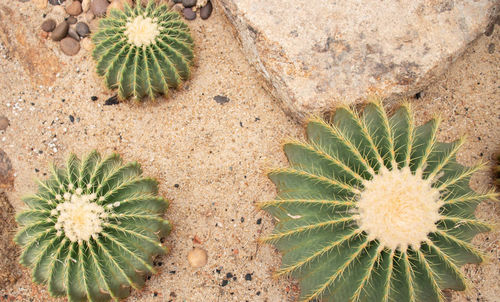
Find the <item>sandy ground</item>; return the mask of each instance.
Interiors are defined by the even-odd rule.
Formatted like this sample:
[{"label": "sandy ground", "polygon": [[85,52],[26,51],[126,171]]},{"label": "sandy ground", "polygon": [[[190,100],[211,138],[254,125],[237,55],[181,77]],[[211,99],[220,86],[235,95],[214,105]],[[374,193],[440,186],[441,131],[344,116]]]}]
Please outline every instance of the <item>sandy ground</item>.
[{"label": "sandy ground", "polygon": [[[105,89],[94,72],[94,65],[88,52],[82,49],[76,57],[65,57],[54,42],[39,38],[38,28],[49,9],[40,12],[33,4],[14,1],[0,0],[0,113],[10,118],[10,128],[0,132],[0,146],[9,156],[15,171],[14,188],[8,192],[10,201],[16,210],[22,209],[21,195],[35,191],[33,177],[45,178],[49,162],[63,163],[69,152],[82,154],[96,148],[102,153],[119,152],[127,161],[136,160],[142,164],[145,175],[159,178],[161,194],[172,200],[167,216],[175,228],[168,238],[171,254],[157,258],[159,273],[151,278],[142,292],[134,291],[129,301],[293,301],[297,295],[297,285],[289,280],[275,280],[270,275],[280,264],[280,255],[270,246],[257,244],[257,237],[272,231],[272,218],[254,207],[255,202],[271,199],[276,192],[264,173],[268,168],[287,165],[280,143],[287,137],[304,137],[303,128],[285,115],[279,106],[261,86],[262,80],[253,68],[247,63],[228,22],[217,7],[209,21],[198,20],[189,23],[196,43],[197,60],[192,79],[182,89],[155,103],[104,106],[104,101],[114,95]],[[412,99],[419,124],[439,112],[443,120],[439,136],[441,140],[450,141],[463,134],[468,136],[467,143],[459,155],[459,162],[470,165],[479,160],[490,161],[493,153],[499,150],[500,122],[500,35],[498,27],[492,36],[479,38],[442,78],[422,93],[420,99]],[[475,242],[490,258],[483,266],[468,266],[464,268],[471,281],[469,292],[453,295],[453,301],[499,301],[500,286],[499,231],[476,237]],[[51,301],[44,287],[31,284],[28,270],[20,268],[24,276],[9,288],[0,288],[0,299],[20,301]],[[199,270],[189,267],[185,255],[195,246],[207,249],[209,257],[208,264]],[[485,201],[478,210],[478,216],[492,222],[499,221],[500,205]],[[485,171],[473,177],[472,186],[482,191],[492,184],[491,171]],[[231,100],[223,105],[213,99],[218,95],[226,96]],[[229,273],[233,276],[226,286],[220,286]],[[200,244],[193,242],[194,235],[200,239]],[[251,281],[245,280],[246,274],[251,274]],[[92,101],[90,96],[98,96],[98,101]]]}]

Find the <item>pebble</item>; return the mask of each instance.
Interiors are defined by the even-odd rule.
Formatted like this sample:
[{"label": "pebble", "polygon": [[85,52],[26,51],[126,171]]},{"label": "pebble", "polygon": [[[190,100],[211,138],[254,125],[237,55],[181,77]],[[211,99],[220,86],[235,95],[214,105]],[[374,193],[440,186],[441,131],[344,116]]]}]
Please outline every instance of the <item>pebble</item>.
[{"label": "pebble", "polygon": [[52,32],[56,26],[56,23],[54,19],[49,18],[42,23],[41,28],[43,31],[48,32]]},{"label": "pebble", "polygon": [[69,16],[65,21],[69,23],[71,25],[77,23],[77,18],[76,18],[73,16]]},{"label": "pebble", "polygon": [[71,4],[66,7],[66,11],[69,15],[73,16],[77,16],[82,13],[82,4],[78,1],[73,1]]},{"label": "pebble", "polygon": [[83,0],[82,3],[82,9],[84,13],[85,11],[85,13],[89,11],[90,7],[90,2],[92,1],[88,0]]},{"label": "pebble", "polygon": [[208,19],[210,16],[213,10],[213,7],[211,1],[208,1],[207,4],[200,9],[200,17],[204,20]]},{"label": "pebble", "polygon": [[90,31],[89,27],[86,23],[82,22],[78,22],[75,27],[76,31],[80,37],[85,37],[89,35]]},{"label": "pebble", "polygon": [[109,15],[112,9],[122,10],[124,9],[124,5],[123,1],[119,0],[115,0],[111,2],[111,3],[107,8],[107,15]]},{"label": "pebble", "polygon": [[77,54],[79,52],[80,48],[80,43],[76,40],[70,37],[65,37],[67,38],[62,39],[60,43],[62,52],[69,56],[73,56]]},{"label": "pebble", "polygon": [[79,35],[76,31],[75,28],[71,27],[70,27],[68,31],[68,36],[76,40],[77,41],[81,40]]},{"label": "pebble", "polygon": [[66,1],[64,0],[49,0],[48,2],[52,5],[57,6],[55,5],[60,5]]},{"label": "pebble", "polygon": [[93,0],[90,5],[90,9],[95,16],[102,16],[106,14],[107,7],[109,6],[109,2],[106,0]]},{"label": "pebble", "polygon": [[69,27],[69,25],[67,22],[63,21],[59,25],[58,24],[52,32],[51,38],[55,41],[59,41],[63,39],[67,35]]},{"label": "pebble", "polygon": [[118,97],[119,96],[115,95],[109,98],[105,101],[104,105],[106,105],[106,106],[119,104]]},{"label": "pebble", "polygon": [[184,1],[180,0],[173,0],[174,3],[181,3]]},{"label": "pebble", "polygon": [[190,8],[185,8],[182,10],[184,18],[188,20],[194,20],[196,17],[196,13],[189,7]]},{"label": "pebble", "polygon": [[180,13],[183,11],[184,7],[183,8],[182,4],[178,3],[176,4],[172,7],[173,12],[174,11]]},{"label": "pebble", "polygon": [[219,104],[221,104],[221,105],[226,103],[230,101],[231,100],[227,97],[223,95],[218,95],[212,98]]},{"label": "pebble", "polygon": [[247,281],[251,281],[252,279],[252,274],[251,273],[247,273],[245,276],[245,280]]},{"label": "pebble", "polygon": [[93,46],[93,44],[90,38],[86,37],[81,40],[81,45],[85,50],[90,51],[92,50]]},{"label": "pebble", "polygon": [[185,8],[189,8],[195,6],[197,1],[198,0],[182,0],[182,3]]},{"label": "pebble", "polygon": [[86,13],[85,14],[83,19],[88,23],[89,23],[93,20],[95,19],[95,15],[90,11]]},{"label": "pebble", "polygon": [[9,121],[8,118],[4,116],[0,116],[0,131],[6,130],[9,125]]},{"label": "pebble", "polygon": [[205,266],[207,262],[207,252],[203,249],[197,247],[189,251],[189,252],[187,256],[188,261],[191,266],[191,267],[198,268]]}]

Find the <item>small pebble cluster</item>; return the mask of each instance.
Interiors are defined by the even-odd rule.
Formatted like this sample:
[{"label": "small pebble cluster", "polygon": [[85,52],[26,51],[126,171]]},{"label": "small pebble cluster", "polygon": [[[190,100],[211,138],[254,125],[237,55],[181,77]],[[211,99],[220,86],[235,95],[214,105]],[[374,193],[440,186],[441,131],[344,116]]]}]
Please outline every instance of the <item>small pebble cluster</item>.
[{"label": "small pebble cluster", "polygon": [[[88,37],[93,29],[97,28],[97,22],[96,17],[103,17],[112,9],[123,9],[125,4],[133,6],[134,0],[49,0],[48,3],[54,7],[54,14],[62,14],[66,16],[63,21],[57,23],[55,19],[49,16],[41,25],[42,37],[46,38],[50,37],[53,41],[60,43],[61,52],[69,56],[75,56],[80,50],[81,46],[89,51],[92,49],[92,43]],[[204,20],[209,18],[213,10],[213,6],[210,0],[155,0],[158,2],[162,1],[167,3],[170,8],[182,14],[186,20],[194,20],[196,17],[196,12],[199,11],[200,17]],[[143,4],[149,1],[141,0]]]},{"label": "small pebble cluster", "polygon": [[173,8],[181,13],[182,10],[182,14],[186,20],[192,20],[196,19],[196,12],[199,11],[201,19],[205,20],[209,18],[213,10],[213,6],[210,0],[172,0],[175,4]]}]

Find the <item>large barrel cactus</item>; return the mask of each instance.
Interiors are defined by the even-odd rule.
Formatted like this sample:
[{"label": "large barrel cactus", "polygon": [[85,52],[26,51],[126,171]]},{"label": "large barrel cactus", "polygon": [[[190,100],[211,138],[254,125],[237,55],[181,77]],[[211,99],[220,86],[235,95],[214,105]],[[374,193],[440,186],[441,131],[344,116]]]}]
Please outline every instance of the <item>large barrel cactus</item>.
[{"label": "large barrel cactus", "polygon": [[415,127],[409,104],[402,106],[389,118],[378,100],[366,105],[361,116],[349,108],[337,109],[330,123],[316,117],[307,124],[308,142],[292,141],[285,144],[283,148],[292,167],[270,171],[269,176],[278,188],[277,200],[261,203],[260,207],[273,215],[277,219],[276,230],[262,241],[274,244],[283,253],[282,266],[275,274],[290,275],[300,280],[302,301],[399,301],[444,301],[442,289],[465,290],[466,281],[460,267],[467,263],[480,263],[484,257],[470,242],[475,235],[489,230],[488,225],[476,219],[474,213],[476,207],[482,200],[493,197],[494,193],[478,194],[469,188],[470,177],[481,165],[470,168],[458,164],[455,156],[464,140],[447,143],[437,142],[436,137],[439,121],[433,120],[421,126]]},{"label": "large barrel cactus", "polygon": [[124,11],[113,9],[108,16],[99,21],[99,30],[91,37],[95,45],[93,56],[97,63],[97,73],[104,77],[106,86],[111,89],[118,89],[118,95],[120,99],[126,99],[130,97],[139,100],[147,96],[153,99],[159,94],[167,94],[170,87],[178,87],[182,81],[187,80],[190,75],[190,68],[193,63],[193,41],[188,27],[177,12],[169,10],[165,4],[158,5],[152,1],[145,7],[139,4],[132,8],[125,3]]},{"label": "large barrel cactus", "polygon": [[169,203],[157,194],[157,183],[154,179],[144,178],[139,164],[134,162],[123,165],[120,155],[114,154],[104,159],[94,150],[82,162],[74,155],[70,156],[65,169],[53,167],[51,177],[45,181],[39,181],[39,188],[36,194],[22,199],[29,208],[17,215],[16,220],[21,226],[14,241],[22,247],[20,263],[32,269],[33,282],[46,284],[51,295],[56,296],[67,296],[70,301],[105,301],[122,299],[128,296],[131,288],[141,288],[145,281],[145,275],[154,272],[152,256],[167,252],[159,240],[170,232],[171,226],[162,217]]}]

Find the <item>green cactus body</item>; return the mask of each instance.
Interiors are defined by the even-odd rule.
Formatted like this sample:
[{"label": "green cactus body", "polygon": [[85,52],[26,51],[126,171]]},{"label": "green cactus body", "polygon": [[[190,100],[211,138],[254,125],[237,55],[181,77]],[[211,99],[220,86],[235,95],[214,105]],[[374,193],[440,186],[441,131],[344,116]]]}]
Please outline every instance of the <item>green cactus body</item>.
[{"label": "green cactus body", "polygon": [[151,0],[145,8],[138,3],[133,9],[125,3],[124,11],[113,9],[108,16],[102,19],[99,24],[99,30],[91,37],[95,45],[93,56],[97,63],[97,73],[104,78],[106,86],[111,89],[117,89],[119,98],[126,99],[130,97],[139,100],[147,96],[153,99],[159,94],[167,94],[170,86],[175,88],[190,77],[190,68],[194,61],[193,46],[193,41],[188,27],[177,12],[169,10],[166,5],[157,5]]},{"label": "green cactus body", "polygon": [[166,248],[161,245],[160,238],[167,235],[171,229],[170,223],[162,217],[168,206],[168,202],[158,195],[157,182],[153,179],[141,177],[142,171],[139,164],[134,162],[123,165],[120,155],[114,154],[102,160],[95,150],[81,161],[74,155],[70,156],[65,169],[60,169],[53,166],[51,177],[45,181],[39,181],[39,191],[35,194],[22,199],[29,208],[15,217],[20,227],[14,241],[22,247],[21,264],[31,268],[34,282],[47,285],[51,296],[67,296],[70,301],[105,301],[122,299],[128,296],[131,288],[141,288],[145,280],[145,274],[154,273],[152,256],[166,252]]},{"label": "green cactus body", "polygon": [[283,146],[291,167],[270,171],[269,176],[278,188],[277,200],[261,203],[260,207],[274,216],[277,221],[274,232],[262,240],[276,246],[283,254],[282,265],[275,275],[289,275],[299,280],[301,287],[300,301],[423,301],[444,301],[442,289],[464,290],[467,284],[460,267],[467,263],[480,263],[484,257],[470,242],[475,235],[489,230],[488,225],[476,219],[474,213],[476,207],[482,200],[493,197],[494,193],[478,194],[469,188],[470,176],[482,166],[467,168],[457,163],[456,154],[464,140],[447,143],[435,141],[439,122],[434,120],[415,128],[411,110],[408,105],[401,106],[391,117],[387,116],[380,102],[375,100],[365,107],[362,116],[348,108],[337,109],[330,124],[318,118],[310,120],[307,126],[308,142],[291,141]]}]

